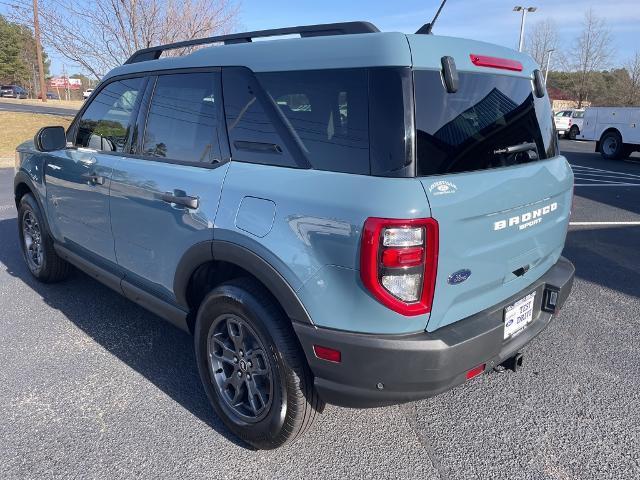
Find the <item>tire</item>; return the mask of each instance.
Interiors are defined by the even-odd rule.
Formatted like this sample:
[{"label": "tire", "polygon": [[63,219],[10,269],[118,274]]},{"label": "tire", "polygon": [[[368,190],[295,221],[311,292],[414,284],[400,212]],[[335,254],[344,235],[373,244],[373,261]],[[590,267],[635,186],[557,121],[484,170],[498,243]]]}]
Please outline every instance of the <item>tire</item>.
[{"label": "tire", "polygon": [[40,281],[47,283],[60,282],[68,277],[71,269],[71,265],[58,256],[54,248],[52,239],[39,206],[32,194],[25,194],[20,201],[18,211],[18,228],[21,248],[25,262],[31,274]]},{"label": "tire", "polygon": [[603,158],[609,160],[618,160],[623,158],[624,152],[624,145],[620,134],[616,131],[608,131],[600,138],[600,151]]},{"label": "tire", "polygon": [[571,140],[576,140],[576,138],[579,133],[579,128],[575,125],[571,127],[568,133],[568,138]]},{"label": "tire", "polygon": [[261,285],[250,279],[239,279],[220,285],[207,295],[200,306],[196,319],[194,336],[196,358],[201,379],[207,395],[215,411],[229,429],[245,442],[258,449],[273,449],[292,442],[309,429],[324,406],[313,385],[313,378],[300,345],[288,319],[279,305]]}]

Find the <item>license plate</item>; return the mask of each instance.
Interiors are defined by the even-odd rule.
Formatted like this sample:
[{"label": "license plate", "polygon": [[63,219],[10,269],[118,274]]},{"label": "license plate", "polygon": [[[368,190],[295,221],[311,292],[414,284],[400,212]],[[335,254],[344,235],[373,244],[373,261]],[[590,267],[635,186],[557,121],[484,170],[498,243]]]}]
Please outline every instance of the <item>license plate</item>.
[{"label": "license plate", "polygon": [[504,319],[504,339],[515,336],[526,328],[529,323],[533,320],[533,311],[535,296],[536,292],[532,292],[523,298],[510,305],[505,308]]}]

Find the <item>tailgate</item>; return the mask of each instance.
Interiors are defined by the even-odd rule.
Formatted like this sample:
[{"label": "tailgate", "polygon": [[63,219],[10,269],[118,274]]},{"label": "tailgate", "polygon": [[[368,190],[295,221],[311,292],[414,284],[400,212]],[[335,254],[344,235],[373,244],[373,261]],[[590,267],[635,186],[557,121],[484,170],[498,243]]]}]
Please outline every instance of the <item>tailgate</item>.
[{"label": "tailgate", "polygon": [[[434,217],[439,222],[440,242],[437,279],[431,315],[427,329],[431,331],[462,319],[487,308],[515,294],[539,278],[558,260],[564,245],[572,201],[573,174],[563,156],[548,160],[496,170],[465,173],[422,180]],[[466,281],[457,284],[449,276],[462,270],[469,270],[471,274]],[[448,185],[447,194],[439,194],[438,185]]]},{"label": "tailgate", "polygon": [[[516,294],[539,278],[558,260],[564,245],[571,207],[573,175],[567,160],[558,154],[557,137],[548,94],[539,95],[533,81],[536,65],[528,56],[506,48],[464,40],[433,38],[415,35],[410,38],[414,70],[414,88],[417,174],[423,185],[434,217],[439,223],[439,255],[435,292],[427,330],[432,331],[488,308]],[[457,66],[458,80],[455,90],[444,86],[441,68],[432,68],[443,56],[453,57]],[[481,63],[470,62],[476,55],[487,56]]]}]

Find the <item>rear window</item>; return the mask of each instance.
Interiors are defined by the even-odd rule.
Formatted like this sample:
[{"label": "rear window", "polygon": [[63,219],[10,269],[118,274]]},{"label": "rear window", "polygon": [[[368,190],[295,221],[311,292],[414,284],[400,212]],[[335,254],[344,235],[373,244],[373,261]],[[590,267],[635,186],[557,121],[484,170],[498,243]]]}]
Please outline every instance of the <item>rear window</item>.
[{"label": "rear window", "polygon": [[422,176],[482,170],[532,162],[557,155],[557,142],[548,97],[538,98],[533,94],[532,82],[528,79],[509,76],[462,72],[459,75],[459,87],[456,93],[447,93],[443,85],[439,71],[415,71],[416,153],[418,175]]}]

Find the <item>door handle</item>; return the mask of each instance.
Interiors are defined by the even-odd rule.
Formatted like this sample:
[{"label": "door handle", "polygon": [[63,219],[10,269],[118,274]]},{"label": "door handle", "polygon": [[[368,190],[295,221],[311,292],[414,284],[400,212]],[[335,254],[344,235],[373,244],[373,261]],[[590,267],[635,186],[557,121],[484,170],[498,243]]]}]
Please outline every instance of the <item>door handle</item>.
[{"label": "door handle", "polygon": [[104,185],[105,181],[104,177],[99,175],[93,174],[83,174],[83,177],[87,179],[90,184],[95,185]]},{"label": "door handle", "polygon": [[161,200],[167,203],[181,205],[187,208],[192,209],[197,209],[199,205],[199,198],[186,195],[176,195],[170,192],[168,192],[161,195]]}]

